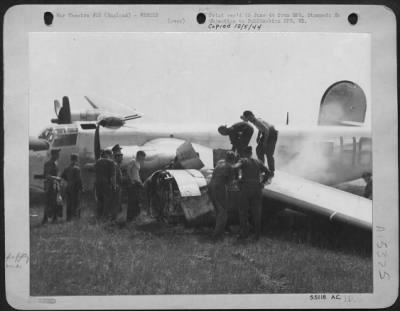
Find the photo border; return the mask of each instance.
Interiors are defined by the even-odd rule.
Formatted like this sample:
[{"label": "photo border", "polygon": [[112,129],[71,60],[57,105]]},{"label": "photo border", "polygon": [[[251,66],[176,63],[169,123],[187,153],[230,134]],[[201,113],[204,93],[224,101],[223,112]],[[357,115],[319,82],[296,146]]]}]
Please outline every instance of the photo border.
[{"label": "photo border", "polygon": [[[388,7],[373,5],[258,5],[245,6],[193,5],[154,5],[151,10],[157,10],[161,16],[181,17],[194,16],[199,12],[237,11],[248,12],[272,10],[306,13],[321,10],[328,12],[337,12],[341,17],[334,20],[317,20],[301,25],[276,24],[262,31],[285,32],[338,32],[367,33],[371,35],[372,73],[371,98],[373,103],[371,114],[372,125],[374,193],[373,210],[373,232],[374,292],[370,294],[353,294],[341,293],[343,300],[311,301],[308,294],[263,294],[229,295],[229,299],[224,295],[112,296],[65,296],[29,297],[29,262],[19,268],[7,267],[7,255],[29,256],[29,202],[28,153],[29,119],[29,32],[179,32],[183,31],[192,32],[216,31],[206,29],[193,22],[182,25],[161,23],[159,20],[128,24],[122,21],[111,20],[64,20],[50,27],[43,25],[43,11],[90,12],[97,10],[99,6],[87,5],[20,5],[9,8],[4,17],[3,47],[4,57],[4,165],[5,246],[6,264],[5,270],[7,302],[15,308],[67,309],[126,308],[151,309],[158,308],[266,308],[376,308],[387,307],[394,303],[398,296],[398,155],[396,17]],[[361,17],[358,26],[348,25],[347,16],[354,11]],[[149,5],[107,5],[108,9],[128,7],[137,11],[143,9]],[[21,195],[20,188],[26,189],[26,195]],[[15,161],[16,154],[23,161]]]}]

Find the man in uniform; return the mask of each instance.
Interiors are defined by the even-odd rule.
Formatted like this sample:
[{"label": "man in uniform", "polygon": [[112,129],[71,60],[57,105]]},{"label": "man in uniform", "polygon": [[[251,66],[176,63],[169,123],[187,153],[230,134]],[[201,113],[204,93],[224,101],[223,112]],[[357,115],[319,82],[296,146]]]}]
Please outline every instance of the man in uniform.
[{"label": "man in uniform", "polygon": [[243,153],[245,149],[248,145],[250,141],[254,131],[253,127],[246,122],[242,121],[236,123],[229,127],[225,125],[218,128],[218,131],[221,135],[226,136],[228,135],[232,146],[232,151],[237,152],[239,157],[243,157]]},{"label": "man in uniform", "polygon": [[65,194],[66,194],[67,212],[66,218],[68,222],[74,215],[80,217],[80,211],[79,207],[80,199],[80,194],[82,190],[82,183],[81,172],[80,168],[78,164],[78,154],[73,153],[70,157],[71,162],[69,166],[64,170],[61,176],[67,183]]},{"label": "man in uniform", "polygon": [[43,224],[48,222],[48,217],[51,217],[53,222],[57,222],[57,196],[60,190],[59,185],[57,180],[58,174],[58,165],[57,161],[59,157],[60,149],[52,149],[50,152],[50,158],[44,165],[44,171],[43,175],[45,179],[44,184],[44,188],[46,196],[46,203],[43,220],[42,221]]},{"label": "man in uniform", "polygon": [[372,200],[372,173],[368,172],[362,174],[362,177],[366,183],[365,189],[364,192],[364,197]]},{"label": "man in uniform", "polygon": [[258,160],[252,158],[252,147],[248,146],[244,153],[245,157],[240,159],[234,166],[235,169],[241,169],[242,172],[239,184],[240,186],[240,202],[241,202],[239,210],[240,224],[240,232],[239,239],[244,239],[248,237],[249,232],[248,213],[250,209],[255,228],[255,240],[259,238],[261,227],[262,190],[261,173],[265,174],[263,181],[264,181],[269,177],[270,171]]},{"label": "man in uniform", "polygon": [[121,211],[122,207],[122,192],[123,180],[122,175],[121,164],[123,159],[123,155],[121,151],[122,149],[118,143],[117,145],[116,145],[112,148],[113,156],[116,166],[116,187],[114,195],[114,205],[113,203],[114,210],[114,214],[116,215]]},{"label": "man in uniform", "polygon": [[115,190],[116,186],[116,173],[115,163],[112,159],[112,154],[111,150],[103,150],[102,157],[96,161],[95,168],[96,178],[96,182],[95,189],[96,187],[97,205],[97,214],[98,218],[110,217],[110,215],[112,219],[113,203],[113,194]]},{"label": "man in uniform", "polygon": [[143,183],[140,176],[140,169],[144,162],[146,155],[144,151],[140,150],[136,153],[136,158],[131,161],[128,165],[127,170],[127,174],[129,179],[128,194],[128,202],[127,217],[127,221],[133,220],[136,216],[140,214],[140,203],[143,190]]},{"label": "man in uniform", "polygon": [[229,151],[226,155],[225,159],[219,160],[213,172],[211,180],[208,187],[210,198],[215,210],[216,214],[216,222],[213,237],[218,239],[222,235],[225,229],[227,224],[228,210],[228,188],[230,184],[234,178],[234,172],[233,167],[235,156],[233,152]]},{"label": "man in uniform", "polygon": [[256,118],[251,111],[245,111],[241,117],[243,121],[250,121],[258,129],[256,153],[259,160],[263,163],[265,163],[264,154],[267,158],[268,167],[271,173],[270,177],[274,177],[275,165],[274,157],[273,157],[277,140],[278,135],[278,131],[270,124],[260,118]]}]

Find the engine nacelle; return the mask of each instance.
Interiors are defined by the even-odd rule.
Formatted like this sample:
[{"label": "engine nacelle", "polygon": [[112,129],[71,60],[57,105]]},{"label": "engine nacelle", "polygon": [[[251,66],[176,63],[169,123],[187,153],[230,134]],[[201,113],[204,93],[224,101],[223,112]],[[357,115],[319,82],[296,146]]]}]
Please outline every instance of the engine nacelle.
[{"label": "engine nacelle", "polygon": [[161,170],[154,173],[146,180],[146,188],[150,202],[151,209],[155,217],[161,219],[171,222],[184,218],[189,223],[200,224],[213,223],[215,216],[214,209],[208,195],[207,186],[211,176],[211,172],[207,170],[202,171],[191,169],[187,170]]}]

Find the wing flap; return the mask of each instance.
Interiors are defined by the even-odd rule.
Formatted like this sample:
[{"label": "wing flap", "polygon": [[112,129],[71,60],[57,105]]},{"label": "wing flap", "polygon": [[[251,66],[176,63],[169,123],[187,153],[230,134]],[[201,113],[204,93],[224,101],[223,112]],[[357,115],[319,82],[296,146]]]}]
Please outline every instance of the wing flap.
[{"label": "wing flap", "polygon": [[359,196],[292,175],[280,171],[276,172],[271,184],[266,185],[262,192],[264,196],[275,199],[279,201],[289,203],[293,209],[306,213],[318,214],[324,216],[329,217],[330,220],[343,222],[351,224],[355,226],[371,230],[372,228],[372,201]]}]

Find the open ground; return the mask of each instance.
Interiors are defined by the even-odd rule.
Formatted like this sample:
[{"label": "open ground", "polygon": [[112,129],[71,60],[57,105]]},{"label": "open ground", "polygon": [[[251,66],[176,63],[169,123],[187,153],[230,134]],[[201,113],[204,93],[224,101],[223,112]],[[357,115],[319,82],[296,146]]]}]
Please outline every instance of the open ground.
[{"label": "open ground", "polygon": [[[40,225],[43,208],[39,205],[30,208],[31,221],[30,238],[30,290],[32,296],[65,295],[125,295],[170,294],[289,293],[319,293],[323,292],[354,293],[372,292],[372,244],[371,233],[286,210],[270,217],[265,213],[262,236],[259,241],[237,242],[238,225],[232,225],[232,233],[226,233],[222,241],[214,242],[208,238],[213,230],[209,227],[188,227],[181,224],[173,225],[158,223],[143,214],[136,221],[122,227],[98,222],[92,216],[92,204],[85,204],[81,219],[65,223]],[[358,182],[340,185],[341,189],[362,194],[363,184]]]}]

